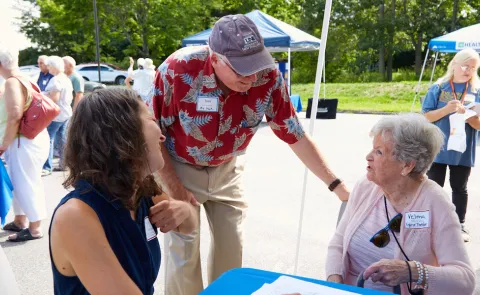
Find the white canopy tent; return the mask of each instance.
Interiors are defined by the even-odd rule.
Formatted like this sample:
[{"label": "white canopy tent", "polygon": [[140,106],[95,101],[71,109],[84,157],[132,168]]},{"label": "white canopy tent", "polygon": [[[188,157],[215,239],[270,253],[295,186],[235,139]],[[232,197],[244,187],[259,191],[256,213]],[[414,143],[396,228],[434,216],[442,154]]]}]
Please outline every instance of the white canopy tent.
[{"label": "white canopy tent", "polygon": [[445,35],[430,40],[419,80],[415,91],[415,95],[411,110],[412,112],[415,105],[426,64],[430,51],[434,52],[434,61],[432,73],[430,79],[430,85],[432,82],[439,53],[455,53],[467,48],[471,48],[480,53],[480,24],[476,24],[468,27],[463,28]]}]

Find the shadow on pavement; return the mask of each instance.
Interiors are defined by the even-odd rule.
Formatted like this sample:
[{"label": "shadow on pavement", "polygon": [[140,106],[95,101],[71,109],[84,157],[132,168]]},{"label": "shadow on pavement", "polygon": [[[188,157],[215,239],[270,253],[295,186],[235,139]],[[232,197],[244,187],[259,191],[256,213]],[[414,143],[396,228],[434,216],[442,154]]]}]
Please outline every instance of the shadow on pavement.
[{"label": "shadow on pavement", "polygon": [[0,238],[2,238],[8,236],[13,233],[15,232],[3,231],[4,230],[0,231]]}]

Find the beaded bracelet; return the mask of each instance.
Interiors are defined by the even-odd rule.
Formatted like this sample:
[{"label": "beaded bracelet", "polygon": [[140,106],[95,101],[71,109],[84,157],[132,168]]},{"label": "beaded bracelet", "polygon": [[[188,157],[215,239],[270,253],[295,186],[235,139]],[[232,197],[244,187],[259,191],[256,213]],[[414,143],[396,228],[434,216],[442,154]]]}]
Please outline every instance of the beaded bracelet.
[{"label": "beaded bracelet", "polygon": [[429,276],[428,269],[425,265],[424,267],[425,276],[425,280],[424,289],[427,290],[428,288],[428,282]]},{"label": "beaded bracelet", "polygon": [[414,262],[416,265],[419,277],[416,283],[416,285],[422,285],[424,276],[424,272],[423,265],[418,262],[419,261],[414,261]]}]

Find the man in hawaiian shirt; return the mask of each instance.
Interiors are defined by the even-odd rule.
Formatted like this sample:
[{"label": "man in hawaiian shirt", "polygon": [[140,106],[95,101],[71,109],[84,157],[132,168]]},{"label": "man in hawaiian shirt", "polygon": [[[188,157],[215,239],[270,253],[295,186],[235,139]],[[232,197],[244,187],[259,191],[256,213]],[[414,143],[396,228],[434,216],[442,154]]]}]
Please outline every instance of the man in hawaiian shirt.
[{"label": "man in hawaiian shirt", "polygon": [[[348,200],[349,190],[330,170],[316,145],[304,131],[292,106],[284,81],[271,56],[264,46],[263,39],[254,23],[243,15],[222,17],[215,25],[209,40],[209,46],[187,47],[174,52],[159,68],[155,80],[154,111],[167,138],[163,152],[166,167],[156,175],[167,193],[174,198],[202,204],[209,220],[212,238],[208,269],[209,284],[226,271],[242,266],[242,224],[247,206],[245,201],[243,187],[244,153],[265,115],[273,132],[291,147],[300,160],[342,200]],[[167,278],[166,295],[198,295],[203,289],[199,245],[200,237],[198,229],[190,235],[170,234],[169,258],[166,266]],[[165,228],[165,222],[156,222],[157,227]],[[198,206],[198,219],[200,210]]]}]

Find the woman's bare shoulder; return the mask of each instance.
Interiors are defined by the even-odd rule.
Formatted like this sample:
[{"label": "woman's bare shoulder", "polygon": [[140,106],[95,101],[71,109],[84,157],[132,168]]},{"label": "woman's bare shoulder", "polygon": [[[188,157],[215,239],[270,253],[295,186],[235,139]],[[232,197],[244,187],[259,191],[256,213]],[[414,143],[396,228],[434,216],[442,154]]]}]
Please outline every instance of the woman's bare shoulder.
[{"label": "woman's bare shoulder", "polygon": [[77,232],[79,228],[89,227],[90,229],[103,231],[100,221],[96,213],[89,205],[77,198],[72,198],[59,207],[56,211],[54,217],[52,221],[52,231],[57,231],[63,235],[72,235],[70,232],[73,230]]}]

